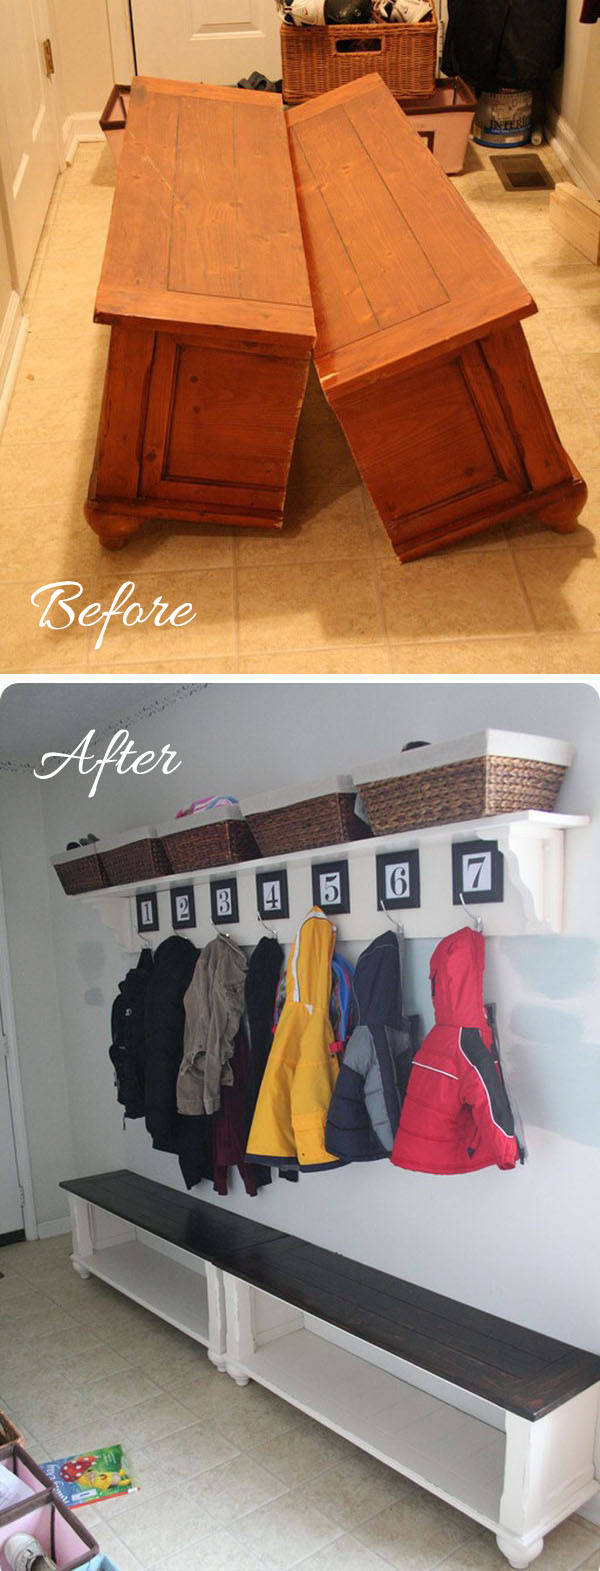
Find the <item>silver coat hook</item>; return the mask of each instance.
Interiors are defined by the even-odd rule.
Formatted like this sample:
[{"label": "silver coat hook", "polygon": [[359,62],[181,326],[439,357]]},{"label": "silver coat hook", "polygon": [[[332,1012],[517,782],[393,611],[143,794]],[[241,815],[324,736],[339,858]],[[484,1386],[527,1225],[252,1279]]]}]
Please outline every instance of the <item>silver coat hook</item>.
[{"label": "silver coat hook", "polygon": [[393,918],[388,909],[382,896],[379,903],[381,909],[384,913],[390,925],[400,936],[404,937],[404,926],[400,924]]},{"label": "silver coat hook", "polygon": [[273,939],[277,941],[277,932],[266,923],[261,914],[257,909],[257,920],[269,935]]},{"label": "silver coat hook", "polygon": [[475,914],[469,907],[465,901],[463,892],[461,890],[459,898],[466,915],[473,925],[477,932],[482,933],[483,931],[483,920],[481,916]]}]

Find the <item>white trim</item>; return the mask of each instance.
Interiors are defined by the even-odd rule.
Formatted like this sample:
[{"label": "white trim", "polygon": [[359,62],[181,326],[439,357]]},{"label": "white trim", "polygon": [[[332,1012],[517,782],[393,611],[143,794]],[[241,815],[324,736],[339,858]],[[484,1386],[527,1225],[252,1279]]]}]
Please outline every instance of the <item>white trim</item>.
[{"label": "white trim", "polygon": [[70,1217],[67,1216],[53,1221],[40,1223],[38,1225],[38,1234],[40,1239],[45,1239],[57,1236],[69,1234],[71,1231],[71,1224]]},{"label": "white trim", "polygon": [[448,1078],[458,1081],[458,1076],[446,1071],[444,1071],[434,1066],[428,1065],[416,1059],[413,1062],[413,1067],[423,1069],[443,1075]]},{"label": "white trim", "polygon": [[95,112],[78,113],[68,115],[61,126],[61,144],[66,164],[72,163],[79,144],[83,142],[90,142],[103,141],[103,134],[99,122],[102,109]]},{"label": "white trim", "polygon": [[23,1221],[27,1240],[33,1240],[39,1236],[35,1211],[33,1187],[18,1051],[18,1038],[14,1006],[2,876],[0,871],[0,993],[2,1000],[3,1023],[8,1050],[6,1062],[18,1174],[18,1179],[23,1191]]},{"label": "white trim", "polygon": [[571,179],[595,198],[600,197],[600,169],[579,141],[576,133],[554,106],[549,104],[547,108],[547,121],[546,134],[549,145],[564,165]]},{"label": "white trim", "polygon": [[598,1491],[587,1503],[580,1507],[577,1514],[599,1527],[600,1527],[600,1491]]},{"label": "white trim", "polygon": [[20,363],[26,344],[29,326],[27,317],[23,315],[20,296],[15,289],[11,294],[0,330],[0,434],[2,431],[7,417]]}]

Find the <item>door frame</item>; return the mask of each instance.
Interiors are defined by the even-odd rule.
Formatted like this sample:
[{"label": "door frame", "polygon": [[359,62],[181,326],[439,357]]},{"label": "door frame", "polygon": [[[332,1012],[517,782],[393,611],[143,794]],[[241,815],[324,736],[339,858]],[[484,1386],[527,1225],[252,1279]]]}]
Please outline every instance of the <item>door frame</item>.
[{"label": "door frame", "polygon": [[127,85],[136,71],[135,44],[132,19],[129,0],[105,0],[115,83]]},{"label": "door frame", "polygon": [[2,1008],[2,1020],[8,1051],[6,1062],[17,1166],[17,1178],[23,1192],[23,1223],[27,1241],[38,1239],[39,1234],[34,1201],[33,1185],[17,1044],[18,1040],[13,995],[2,874],[0,868],[0,993]]}]

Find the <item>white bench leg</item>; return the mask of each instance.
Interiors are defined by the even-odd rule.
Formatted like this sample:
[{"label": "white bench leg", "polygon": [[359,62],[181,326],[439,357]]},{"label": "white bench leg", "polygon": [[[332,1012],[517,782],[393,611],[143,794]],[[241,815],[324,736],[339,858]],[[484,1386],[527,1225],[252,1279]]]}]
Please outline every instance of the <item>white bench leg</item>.
[{"label": "white bench leg", "polygon": [[207,1350],[209,1361],[221,1372],[225,1372],[227,1367],[226,1356],[226,1328],[223,1281],[222,1272],[207,1261],[206,1267],[209,1325],[209,1344]]},{"label": "white bench leg", "polygon": [[249,1377],[240,1367],[241,1362],[252,1356],[255,1350],[253,1306],[253,1291],[249,1284],[224,1272],[223,1276],[225,1300],[226,1328],[226,1371],[239,1387],[249,1384]]},{"label": "white bench leg", "polygon": [[94,1243],[92,1228],[91,1209],[88,1203],[79,1197],[69,1193],[68,1197],[70,1210],[73,1245],[73,1251],[70,1258],[72,1267],[83,1280],[90,1278],[90,1273],[82,1262],[93,1253]]},{"label": "white bench leg", "polygon": [[584,1504],[596,1490],[593,1455],[600,1386],[595,1385],[533,1423],[506,1412],[506,1447],[504,1484],[499,1517],[498,1546],[516,1571],[521,1571],[542,1552],[545,1534]]}]

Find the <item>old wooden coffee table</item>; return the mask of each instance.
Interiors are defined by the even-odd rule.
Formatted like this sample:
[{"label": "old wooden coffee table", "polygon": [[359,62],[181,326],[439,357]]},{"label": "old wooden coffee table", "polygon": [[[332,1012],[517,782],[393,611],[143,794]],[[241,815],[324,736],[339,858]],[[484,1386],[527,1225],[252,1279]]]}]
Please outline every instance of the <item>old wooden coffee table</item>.
[{"label": "old wooden coffee table", "polygon": [[537,309],[530,295],[463,202],[378,76],[370,75],[289,112],[288,126],[317,325],[316,363],[323,390],[336,413],[399,558],[414,558],[502,521],[534,514],[558,531],[571,531],[586,500],[586,487],[559,440],[519,321]]},{"label": "old wooden coffee table", "polygon": [[141,78],[135,80],[94,319],[112,328],[95,463],[85,513],[105,547],[118,547],[150,516],[222,524],[281,527],[289,466],[315,329],[281,100],[275,95]]}]

